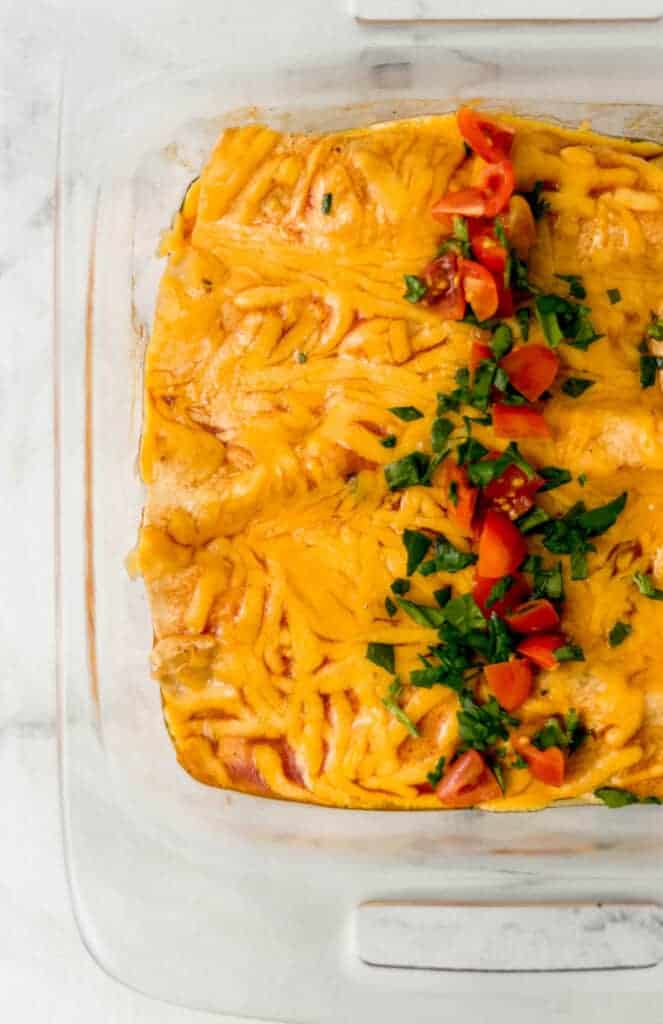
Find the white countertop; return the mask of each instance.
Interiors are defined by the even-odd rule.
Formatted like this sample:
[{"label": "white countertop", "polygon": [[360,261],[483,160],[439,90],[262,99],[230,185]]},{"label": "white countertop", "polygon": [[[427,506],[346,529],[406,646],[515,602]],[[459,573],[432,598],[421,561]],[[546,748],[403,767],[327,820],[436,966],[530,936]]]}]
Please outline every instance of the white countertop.
[{"label": "white countertop", "polygon": [[[62,20],[76,15],[76,3],[5,0],[0,9],[0,65],[3,70],[2,140],[0,166],[5,224],[0,255],[0,302],[3,324],[0,423],[5,455],[0,465],[4,543],[1,547],[3,678],[0,688],[0,775],[3,793],[0,838],[0,982],[2,1020],[19,1024],[68,1024],[72,1021],[177,1024],[217,1019],[211,1015],[165,1006],[131,992],[108,977],[95,965],[82,946],[70,911],[60,842],[54,709],[53,590],[51,324],[51,248],[59,39]],[[606,974],[605,1000],[574,997],[572,977],[560,981],[558,995],[539,1006],[538,1021],[581,1021],[600,1010],[604,1024],[630,1019],[641,1024],[662,1020],[656,997],[619,993],[619,973]],[[181,0],[182,19],[190,16],[195,3]],[[486,1005],[485,1020],[496,1021],[492,1006]],[[290,0],[291,9],[307,2]]]}]

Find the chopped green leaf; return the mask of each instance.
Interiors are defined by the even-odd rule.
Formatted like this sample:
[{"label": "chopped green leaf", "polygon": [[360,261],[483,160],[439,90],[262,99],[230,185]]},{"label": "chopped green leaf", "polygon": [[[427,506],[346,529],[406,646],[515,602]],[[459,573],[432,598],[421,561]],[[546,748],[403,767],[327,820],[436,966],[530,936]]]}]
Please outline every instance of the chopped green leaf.
[{"label": "chopped green leaf", "polygon": [[587,737],[587,731],[575,709],[571,708],[565,717],[563,723],[556,717],[548,719],[544,726],[532,739],[532,743],[540,750],[545,750],[553,747],[557,747],[571,754],[577,750]]},{"label": "chopped green leaf", "polygon": [[516,465],[528,479],[533,479],[537,472],[523,456],[515,442],[511,442],[498,458],[474,462],[468,466],[468,475],[471,482],[477,486],[485,486],[500,477],[510,465]]},{"label": "chopped green leaf", "polygon": [[507,661],[514,650],[515,644],[509,631],[505,623],[497,614],[493,612],[488,622],[489,649],[486,655],[489,663],[498,663]]},{"label": "chopped green leaf", "polygon": [[387,410],[403,421],[407,422],[417,420],[423,418],[423,414],[420,410],[413,406],[406,406],[402,407],[392,407]]},{"label": "chopped green leaf", "polygon": [[568,283],[569,287],[569,292],[572,297],[581,300],[585,299],[587,294],[584,286],[582,283],[582,278],[578,275],[570,274],[566,275],[562,274],[556,274],[555,277]]},{"label": "chopped green leaf", "polygon": [[444,538],[440,538],[436,541],[435,554],[432,558],[420,565],[419,571],[422,575],[427,576],[437,572],[444,572],[455,573],[475,563],[478,556],[471,552],[465,552],[458,549],[449,541]]},{"label": "chopped green leaf", "polygon": [[487,596],[485,603],[487,608],[492,608],[494,604],[503,599],[514,582],[514,576],[508,575],[496,581],[491,588]]},{"label": "chopped green leaf", "polygon": [[513,762],[512,767],[519,770],[527,768],[527,763],[521,755],[517,755]]},{"label": "chopped green leaf", "polygon": [[448,496],[450,501],[454,507],[457,507],[459,499],[458,489],[458,485],[457,481],[453,480],[449,483],[448,490]]},{"label": "chopped green leaf", "polygon": [[394,673],[395,665],[395,657],[394,646],[390,644],[380,643],[368,643],[366,651],[366,658],[379,667],[392,674]]},{"label": "chopped green leaf", "polygon": [[396,614],[397,610],[397,606],[389,596],[387,596],[384,603],[385,605],[385,609],[390,617],[392,617]]},{"label": "chopped green leaf", "polygon": [[651,321],[646,332],[647,336],[655,340],[663,340],[663,318],[658,317],[655,313],[651,312]]},{"label": "chopped green leaf", "polygon": [[435,453],[439,453],[445,450],[449,438],[454,428],[453,422],[447,418],[436,418],[433,422],[431,430],[431,438],[432,448]]},{"label": "chopped green leaf", "polygon": [[565,728],[567,739],[567,747],[569,754],[574,753],[582,744],[588,736],[588,730],[582,722],[578,713],[575,708],[570,708],[565,717]]},{"label": "chopped green leaf", "polygon": [[307,363],[308,357],[306,353],[302,351],[296,351],[296,360],[298,364],[302,365]]},{"label": "chopped green leaf", "polygon": [[419,277],[415,275],[404,275],[404,279],[406,287],[406,291],[402,297],[413,304],[420,302],[426,295],[428,291],[428,287],[424,281]]},{"label": "chopped green leaf", "polygon": [[656,587],[651,575],[645,574],[641,572],[637,572],[633,575],[633,579],[642,595],[652,600],[663,601],[663,590]]},{"label": "chopped green leaf", "polygon": [[558,662],[575,661],[585,661],[584,653],[581,647],[575,644],[569,643],[559,647],[554,650],[554,656]]},{"label": "chopped green leaf", "polygon": [[552,490],[572,481],[572,475],[568,470],[552,466],[541,468],[538,472],[546,482],[540,489],[540,493]]},{"label": "chopped green leaf", "polygon": [[596,333],[589,318],[590,309],[586,306],[571,302],[553,294],[538,295],[535,301],[536,314],[548,344],[555,349],[562,340],[573,346],[585,350],[602,336]]},{"label": "chopped green leaf", "polygon": [[404,710],[397,703],[403,688],[401,682],[397,676],[390,685],[386,696],[382,698],[382,703],[387,709],[406,729],[411,736],[415,737],[419,737],[419,732],[416,726]]},{"label": "chopped green leaf", "polygon": [[410,580],[402,578],[396,578],[392,583],[390,589],[396,595],[401,596],[405,594],[410,590],[411,586]]},{"label": "chopped green leaf", "polygon": [[620,290],[617,288],[612,288],[605,290],[611,304],[615,304],[621,301],[622,298]]},{"label": "chopped green leaf", "polygon": [[594,791],[595,796],[610,808],[619,808],[634,804],[638,804],[640,800],[637,795],[628,790],[615,787],[605,786]]},{"label": "chopped green leaf", "polygon": [[457,460],[459,465],[464,465],[468,463],[474,463],[480,460],[488,453],[488,449],[482,444],[472,437],[469,437],[457,446]]},{"label": "chopped green leaf", "polygon": [[406,573],[410,577],[419,566],[429,549],[432,542],[428,536],[418,531],[406,529],[401,537],[407,553],[407,562]]},{"label": "chopped green leaf", "polygon": [[532,574],[533,578],[532,598],[544,597],[554,601],[564,599],[564,588],[561,561],[551,568],[544,568],[541,556],[532,554],[523,565],[523,571]]},{"label": "chopped green leaf", "polygon": [[521,533],[526,534],[534,532],[542,527],[544,523],[550,521],[551,517],[541,506],[535,506],[518,519],[516,524]]},{"label": "chopped green leaf", "polygon": [[472,630],[482,630],[486,628],[484,616],[471,594],[464,594],[449,601],[444,610],[446,620],[462,634],[466,634]]},{"label": "chopped green leaf", "polygon": [[646,354],[640,356],[640,384],[643,389],[653,386],[656,381],[656,372],[663,369],[663,356],[657,356]]},{"label": "chopped green leaf", "polygon": [[494,380],[497,367],[495,362],[491,360],[482,360],[474,373],[472,395],[472,405],[483,410],[487,409]]},{"label": "chopped green leaf", "polygon": [[550,205],[542,194],[545,188],[545,182],[538,180],[534,184],[531,191],[522,193],[524,199],[528,202],[535,220],[541,219],[550,209]]},{"label": "chopped green leaf", "polygon": [[585,535],[591,537],[599,536],[605,532],[613,525],[626,506],[628,494],[623,491],[616,499],[604,505],[591,510],[583,510],[575,519],[575,525],[582,530]]},{"label": "chopped green leaf", "polygon": [[379,441],[381,445],[386,448],[392,448],[396,446],[397,442],[397,437],[394,435],[388,435]]},{"label": "chopped green leaf", "polygon": [[321,210],[323,214],[328,215],[331,213],[332,206],[333,200],[333,194],[330,192],[324,194],[321,204]]},{"label": "chopped green leaf", "polygon": [[407,599],[399,597],[396,601],[403,611],[419,625],[428,628],[437,628],[441,625],[445,618],[445,611],[441,609],[418,604]]},{"label": "chopped green leaf", "polygon": [[522,340],[528,341],[529,333],[531,314],[531,309],[528,307],[521,307],[516,313],[516,319],[518,323]]},{"label": "chopped green leaf", "polygon": [[584,378],[575,378],[571,377],[566,380],[562,386],[562,391],[567,395],[573,398],[578,398],[587,390],[594,385],[594,381]]},{"label": "chopped green leaf", "polygon": [[584,487],[587,481],[587,477],[585,473],[580,473],[577,479],[580,486]]},{"label": "chopped green leaf", "polygon": [[495,697],[491,697],[484,705],[478,705],[470,694],[465,694],[460,697],[461,709],[457,714],[459,733],[462,743],[462,749],[475,749],[479,751],[485,751],[501,740],[507,740],[509,736],[509,726],[519,725],[519,720],[513,717],[499,705]]},{"label": "chopped green leaf", "polygon": [[443,755],[438,760],[432,772],[427,773],[427,779],[432,787],[435,788],[441,780],[444,774],[446,759]]},{"label": "chopped green leaf", "polygon": [[510,384],[509,378],[506,372],[502,367],[498,366],[495,373],[493,384],[495,388],[502,392],[507,392],[509,388]]},{"label": "chopped green leaf", "polygon": [[608,635],[608,642],[611,647],[615,647],[621,645],[632,632],[632,627],[631,625],[618,620],[611,629]]},{"label": "chopped green leaf", "polygon": [[434,591],[433,595],[439,607],[444,608],[449,601],[451,596],[452,589],[450,585],[447,585]]},{"label": "chopped green leaf", "polygon": [[494,332],[490,343],[490,347],[496,361],[504,357],[511,349],[513,345],[513,335],[511,329],[507,324],[501,323],[496,328]]},{"label": "chopped green leaf", "polygon": [[425,483],[431,457],[420,451],[415,451],[384,467],[384,473],[387,484],[391,490],[396,490]]}]

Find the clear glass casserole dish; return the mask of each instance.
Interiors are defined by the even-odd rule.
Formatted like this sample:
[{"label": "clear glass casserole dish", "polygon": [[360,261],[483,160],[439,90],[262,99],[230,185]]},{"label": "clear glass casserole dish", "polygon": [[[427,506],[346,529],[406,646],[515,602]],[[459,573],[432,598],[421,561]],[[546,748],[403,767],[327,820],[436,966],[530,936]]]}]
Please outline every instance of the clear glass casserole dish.
[{"label": "clear glass casserole dish", "polygon": [[[202,787],[178,767],[161,720],[158,689],[149,676],[150,621],[143,588],[128,577],[123,562],[135,539],[143,498],[136,462],[141,422],[141,370],[161,265],[155,256],[156,242],[223,125],[256,120],[295,130],[327,130],[397,117],[454,109],[459,97],[482,97],[488,105],[577,124],[586,119],[603,132],[663,139],[659,25],[454,26],[410,21],[390,25],[353,19],[340,4],[302,4],[299,18],[282,19],[261,3],[248,12],[235,3],[224,5],[223,19],[206,3],[195,25],[161,11],[159,46],[150,43],[150,11],[134,14],[129,41],[118,25],[78,22],[69,41],[77,56],[65,72],[57,185],[55,357],[58,561],[58,680],[63,820],[73,901],[84,941],[105,969],[130,985],[167,1000],[222,1011],[292,1020],[354,1020],[369,1012],[389,1021],[414,1013],[419,1021],[438,1019],[446,1000],[462,999],[467,1012],[487,999],[508,1005],[512,1020],[530,1015],[532,1001],[557,983],[548,975],[508,973],[529,964],[523,954],[539,924],[522,924],[519,905],[621,903],[656,904],[661,878],[663,817],[657,808],[557,808],[527,816],[341,811],[282,803]],[[424,938],[444,942],[406,918],[412,903],[454,911],[491,904],[498,938],[520,928],[509,959],[478,948],[487,922],[466,915],[467,955],[415,958],[410,949]],[[605,956],[592,966],[658,963],[662,919],[654,906],[644,924],[655,944],[641,955]],[[383,949],[376,954],[370,926],[373,903],[395,908],[410,950],[382,924]],[[621,991],[657,992],[663,985],[663,968],[621,972]],[[574,976],[574,991],[589,998],[607,986],[601,974],[589,972]],[[563,943],[581,927],[574,910],[558,927],[543,925]],[[584,967],[588,963],[553,959],[538,960],[539,967]],[[484,969],[480,979],[461,970],[418,970],[413,967]]]}]

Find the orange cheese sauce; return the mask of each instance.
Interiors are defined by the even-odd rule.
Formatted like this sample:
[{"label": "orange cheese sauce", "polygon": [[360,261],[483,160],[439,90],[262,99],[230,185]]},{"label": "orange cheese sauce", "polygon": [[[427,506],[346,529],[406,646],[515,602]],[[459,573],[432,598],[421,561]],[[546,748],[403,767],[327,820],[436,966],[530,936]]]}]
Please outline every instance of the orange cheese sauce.
[{"label": "orange cheese sauce", "polygon": [[[440,194],[471,183],[473,170],[452,115],[389,123],[331,135],[284,135],[261,125],[225,130],[162,243],[167,257],[145,369],[145,416],[140,465],[148,493],[134,561],[147,586],[154,627],[153,671],[161,687],[166,724],[182,767],[206,784],[287,799],[352,808],[440,808],[426,780],[442,754],[449,758],[458,746],[457,696],[442,685],[420,690],[406,684],[419,654],[437,636],[400,612],[390,619],[383,604],[393,578],[405,575],[404,529],[436,531],[464,550],[469,544],[447,516],[448,496],[442,485],[389,492],[382,468],[400,454],[427,448],[437,392],[451,390],[457,368],[467,365],[471,343],[486,334],[469,324],[444,321],[431,308],[403,300],[403,275],[419,273],[435,254],[441,232],[429,209]],[[581,498],[592,508],[628,491],[627,507],[613,528],[596,539],[586,581],[566,582],[565,633],[584,648],[585,661],[542,672],[518,716],[530,733],[552,714],[576,707],[590,733],[558,789],[539,783],[525,768],[505,767],[506,795],[487,805],[492,810],[537,809],[555,800],[584,799],[605,784],[663,797],[663,682],[658,645],[663,631],[663,604],[641,597],[631,578],[640,569],[663,586],[663,404],[659,388],[640,388],[638,347],[652,313],[663,315],[663,159],[660,147],[571,131],[543,123],[503,117],[516,130],[512,155],[519,192],[543,179],[551,212],[540,222],[529,275],[540,289],[568,294],[555,274],[581,274],[596,331],[605,336],[585,352],[562,345],[562,371],[545,410],[554,438],[522,441],[519,448],[536,466],[557,465],[573,472],[574,482],[544,495],[539,504],[559,515]],[[397,672],[405,684],[400,704],[420,732],[415,739],[382,703],[391,677],[364,656],[368,642],[395,644]],[[408,598],[432,606],[434,590],[449,582],[459,594],[472,589],[473,567],[452,575],[414,576]],[[559,383],[574,374],[596,382],[579,400],[562,394]],[[620,647],[609,647],[607,633],[618,619],[633,629]],[[425,418],[403,423],[388,408],[413,405]],[[489,449],[507,447],[486,425],[474,433]],[[529,341],[546,343],[534,319]],[[379,444],[388,433],[398,437],[396,450]],[[611,305],[605,290],[618,287],[622,300]],[[323,213],[323,197],[331,193],[331,210]]]}]

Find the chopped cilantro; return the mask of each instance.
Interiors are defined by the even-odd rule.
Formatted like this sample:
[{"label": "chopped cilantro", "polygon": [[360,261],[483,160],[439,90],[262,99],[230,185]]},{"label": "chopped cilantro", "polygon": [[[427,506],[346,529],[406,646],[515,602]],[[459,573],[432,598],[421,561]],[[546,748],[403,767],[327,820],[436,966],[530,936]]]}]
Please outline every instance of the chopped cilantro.
[{"label": "chopped cilantro", "polygon": [[606,290],[606,293],[611,304],[615,304],[620,302],[622,298],[620,290],[617,288],[611,288]]},{"label": "chopped cilantro", "polygon": [[529,480],[535,477],[535,470],[520,452],[517,443],[511,442],[498,458],[482,460],[468,464],[468,475],[471,482],[477,486],[485,486],[503,475],[507,468],[512,465],[517,466]]},{"label": "chopped cilantro", "polygon": [[454,428],[453,422],[447,418],[442,418],[438,417],[433,422],[431,430],[431,441],[433,452],[438,453],[444,451],[450,436]]},{"label": "chopped cilantro", "polygon": [[569,294],[574,298],[580,300],[585,299],[587,294],[581,278],[579,275],[569,274],[556,274],[555,277],[568,283],[569,287]]},{"label": "chopped cilantro", "polygon": [[546,482],[540,489],[540,493],[552,490],[564,485],[572,480],[572,475],[568,470],[552,466],[540,468],[539,474]]},{"label": "chopped cilantro", "polygon": [[434,788],[438,785],[444,774],[446,759],[443,755],[438,760],[433,771],[427,773],[427,779],[432,787]]},{"label": "chopped cilantro", "polygon": [[637,572],[633,575],[633,579],[642,595],[652,600],[663,601],[663,590],[656,587],[651,576],[641,572]]},{"label": "chopped cilantro", "polygon": [[541,556],[537,555],[530,555],[523,564],[523,570],[533,576],[532,598],[547,598],[554,601],[563,599],[564,593],[563,577],[561,561],[551,568],[544,568]]},{"label": "chopped cilantro", "polygon": [[596,333],[589,318],[591,310],[586,306],[571,302],[555,294],[538,295],[535,301],[536,314],[547,342],[553,349],[563,341],[575,347],[585,350],[602,336]]},{"label": "chopped cilantro", "polygon": [[531,311],[529,307],[521,307],[516,313],[516,319],[518,323],[521,336],[523,340],[527,341],[529,337],[529,332],[531,315]]},{"label": "chopped cilantro", "polygon": [[394,673],[395,665],[395,659],[394,646],[390,644],[380,643],[368,643],[366,651],[366,658],[377,666],[392,674]]},{"label": "chopped cilantro", "polygon": [[646,333],[648,337],[657,340],[663,340],[663,318],[658,317],[652,311],[651,316],[651,320]]},{"label": "chopped cilantro", "polygon": [[385,707],[406,729],[411,736],[415,737],[419,737],[419,732],[416,726],[404,710],[399,705],[398,700],[403,688],[399,678],[395,677],[388,689],[386,696],[382,698],[382,702]]},{"label": "chopped cilantro", "polygon": [[488,453],[488,449],[473,437],[469,437],[457,447],[457,460],[459,465],[464,465],[470,463],[474,463],[480,460]]},{"label": "chopped cilantro", "polygon": [[450,585],[447,585],[434,591],[433,595],[439,607],[444,608],[449,601],[451,596],[452,589]]},{"label": "chopped cilantro", "polygon": [[511,350],[513,343],[513,335],[510,327],[506,324],[501,323],[497,326],[494,332],[490,343],[490,347],[494,356],[495,360],[501,359]]},{"label": "chopped cilantro", "polygon": [[445,618],[445,614],[444,610],[415,603],[405,598],[399,597],[396,601],[402,610],[419,625],[428,628],[437,628],[441,625]]},{"label": "chopped cilantro", "polygon": [[587,481],[587,477],[585,473],[580,473],[577,479],[580,486],[584,487]]},{"label": "chopped cilantro", "polygon": [[573,398],[578,398],[587,390],[594,385],[594,381],[584,378],[575,378],[571,377],[566,380],[562,386],[562,391],[567,395]]},{"label": "chopped cilantro", "polygon": [[523,515],[517,521],[517,526],[521,533],[528,534],[540,529],[546,523],[552,518],[541,506],[535,506]]},{"label": "chopped cilantro", "polygon": [[402,596],[408,592],[411,587],[411,583],[408,579],[400,578],[396,578],[392,583],[390,589],[396,595]]},{"label": "chopped cilantro", "polygon": [[575,503],[563,517],[552,520],[543,526],[544,546],[550,551],[556,554],[567,554],[571,556],[571,576],[573,580],[585,579],[587,575],[586,553],[596,550],[588,539],[602,534],[614,524],[624,508],[628,495],[624,492],[611,502],[591,510],[587,510],[583,502]]},{"label": "chopped cilantro", "polygon": [[555,657],[558,662],[575,661],[585,661],[584,653],[581,647],[575,644],[570,643],[561,646],[553,652]]},{"label": "chopped cilantro", "polygon": [[446,620],[462,634],[466,634],[473,629],[481,630],[485,629],[485,620],[480,608],[470,594],[465,594],[449,601],[444,610]]},{"label": "chopped cilantro", "polygon": [[449,251],[452,251],[467,259],[471,259],[472,257],[468,226],[466,218],[462,216],[457,215],[453,217],[453,231],[452,236],[443,240],[438,249],[438,257]]},{"label": "chopped cilantro", "polygon": [[333,200],[333,194],[330,192],[324,194],[321,204],[321,210],[323,214],[328,215],[331,213],[332,206]]},{"label": "chopped cilantro", "polygon": [[550,205],[542,194],[545,188],[544,181],[536,180],[531,191],[522,193],[524,199],[528,202],[535,220],[541,219],[550,210]]},{"label": "chopped cilantro", "polygon": [[428,536],[418,531],[406,529],[401,537],[407,553],[407,562],[406,573],[410,577],[419,566],[431,545],[432,541]]},{"label": "chopped cilantro", "polygon": [[420,302],[426,295],[428,291],[428,287],[424,281],[419,277],[415,275],[404,275],[404,279],[406,287],[406,291],[402,297],[413,304]]},{"label": "chopped cilantro", "polygon": [[488,625],[489,648],[486,654],[489,663],[498,663],[507,661],[512,653],[515,645],[507,626],[504,622],[496,613],[492,613]]},{"label": "chopped cilantro", "polygon": [[296,354],[296,360],[298,364],[306,364],[308,360],[308,357],[306,353],[302,351],[298,351]]},{"label": "chopped cilantro", "polygon": [[457,715],[460,736],[463,750],[472,749],[480,751],[485,751],[501,740],[507,740],[509,736],[509,726],[515,726],[519,724],[519,720],[510,715],[507,711],[500,706],[495,697],[491,697],[484,705],[478,705],[470,694],[464,694],[460,696],[461,708]]},{"label": "chopped cilantro", "polygon": [[524,769],[528,767],[526,761],[521,755],[517,755],[513,762],[512,767],[516,769]]},{"label": "chopped cilantro", "polygon": [[391,434],[381,439],[379,443],[386,448],[392,448],[396,446],[397,442],[397,436]]},{"label": "chopped cilantro", "polygon": [[426,477],[430,462],[430,457],[422,452],[415,451],[400,459],[385,466],[384,471],[385,479],[391,491],[425,483]]},{"label": "chopped cilantro", "polygon": [[656,356],[648,354],[640,355],[640,384],[643,389],[655,385],[657,371],[663,369],[663,356]]},{"label": "chopped cilantro", "polygon": [[396,614],[397,610],[397,606],[391,598],[387,596],[384,603],[387,614],[392,617]]},{"label": "chopped cilantro", "polygon": [[619,808],[635,804],[650,804],[661,805],[661,799],[655,796],[643,797],[639,797],[634,793],[628,790],[609,786],[598,788],[594,793],[595,796],[610,808]]},{"label": "chopped cilantro", "polygon": [[548,719],[544,726],[532,739],[532,743],[540,750],[545,750],[551,747],[557,747],[571,754],[577,750],[587,737],[587,730],[582,723],[576,710],[571,707],[562,723],[557,717]]},{"label": "chopped cilantro", "polygon": [[401,420],[407,422],[414,421],[423,418],[423,414],[420,410],[413,406],[405,406],[403,407],[392,407],[387,410],[390,412]]},{"label": "chopped cilantro", "polygon": [[496,581],[491,588],[487,596],[485,603],[487,608],[492,608],[494,604],[503,599],[514,582],[514,576],[508,575]]},{"label": "chopped cilantro", "polygon": [[477,408],[483,410],[487,409],[494,380],[497,367],[495,362],[491,360],[482,360],[474,373],[471,404]]},{"label": "chopped cilantro", "polygon": [[471,552],[465,552],[458,549],[449,541],[444,538],[439,538],[436,543],[434,556],[419,566],[420,574],[427,576],[437,572],[444,572],[455,573],[473,564],[477,561],[478,556]]},{"label": "chopped cilantro", "polygon": [[618,620],[611,629],[608,635],[608,642],[611,647],[615,647],[621,645],[632,632],[632,627],[631,625]]}]

